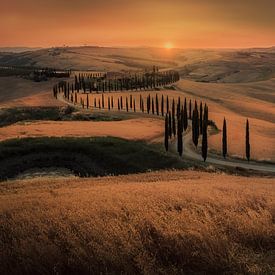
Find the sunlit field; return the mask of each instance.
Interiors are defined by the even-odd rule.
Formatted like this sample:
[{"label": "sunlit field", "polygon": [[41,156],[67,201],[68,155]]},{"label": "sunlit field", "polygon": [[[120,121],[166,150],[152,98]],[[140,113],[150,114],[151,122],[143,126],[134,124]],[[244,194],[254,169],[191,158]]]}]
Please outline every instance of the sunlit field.
[{"label": "sunlit field", "polygon": [[0,184],[0,206],[1,220],[0,241],[2,249],[0,253],[1,263],[0,270],[2,274],[27,274],[38,273],[49,274],[56,273],[69,274],[76,273],[87,274],[92,273],[165,274],[192,273],[202,272],[210,274],[217,273],[231,273],[272,274],[274,270],[274,226],[273,222],[274,208],[274,179],[262,178],[248,178],[191,171],[187,172],[171,171],[124,176],[89,179],[39,179],[15,181]]}]

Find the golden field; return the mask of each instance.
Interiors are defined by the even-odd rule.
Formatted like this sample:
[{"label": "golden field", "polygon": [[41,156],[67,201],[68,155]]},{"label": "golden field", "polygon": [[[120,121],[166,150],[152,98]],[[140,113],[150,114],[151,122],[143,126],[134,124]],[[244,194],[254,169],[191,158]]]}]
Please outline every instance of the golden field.
[{"label": "golden field", "polygon": [[72,178],[19,180],[0,183],[0,212],[1,218],[0,241],[0,270],[1,274],[72,274],[78,273],[87,274],[91,273],[112,274],[117,273],[138,274],[177,274],[181,273],[236,274],[271,274],[275,272],[275,259],[274,242],[275,238],[274,217],[275,212],[274,197],[274,178],[250,178],[195,171],[166,171],[125,176],[85,179]]}]

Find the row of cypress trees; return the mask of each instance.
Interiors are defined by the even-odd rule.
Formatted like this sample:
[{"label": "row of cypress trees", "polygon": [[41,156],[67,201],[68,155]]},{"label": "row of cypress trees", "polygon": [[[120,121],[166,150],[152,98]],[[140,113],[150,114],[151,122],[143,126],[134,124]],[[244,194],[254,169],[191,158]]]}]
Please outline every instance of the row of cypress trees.
[{"label": "row of cypress trees", "polygon": [[82,93],[102,92],[121,91],[133,91],[153,89],[159,87],[171,84],[176,82],[180,79],[179,72],[171,70],[160,72],[156,70],[151,71],[153,72],[146,72],[144,73],[124,75],[120,77],[113,78],[109,78],[105,75],[101,77],[96,77],[94,78],[88,77],[82,74],[77,77],[76,75],[73,83],[65,81],[62,81],[53,87],[53,93],[56,98],[57,94],[62,92],[65,98],[68,98],[70,93],[75,93],[73,92]]},{"label": "row of cypress trees", "polygon": [[[190,98],[189,105],[189,111],[186,97],[184,100],[184,104],[185,105],[181,106],[181,99],[179,96],[177,103],[173,97],[172,101],[167,95],[165,99],[163,93],[160,97],[156,92],[155,96],[148,95],[145,99],[140,93],[139,98],[139,110],[144,113],[145,112],[162,116],[166,113],[172,112],[173,117],[178,116],[182,110],[184,117],[183,116],[184,129],[186,130],[188,123],[188,118],[190,119],[194,114],[194,110],[192,115],[188,117],[188,112],[191,113],[192,107],[192,102]],[[133,110],[134,104],[136,107],[136,99],[131,94],[128,96],[118,96],[116,107],[115,102],[113,95],[110,96],[102,93],[100,98],[94,96],[94,99],[90,99],[89,94],[86,94],[86,99],[83,99],[84,95],[79,98],[77,93],[71,93],[70,96],[67,94],[65,99],[76,105],[79,104],[83,107],[90,108],[96,108],[105,109],[105,107],[109,109],[125,110],[129,111],[130,109]],[[108,106],[105,106],[105,99],[107,100]],[[195,101],[195,107],[197,104]]]},{"label": "row of cypress trees", "polygon": [[[201,102],[200,107],[200,113],[198,110],[197,103],[195,100],[195,106],[193,111],[192,122],[192,139],[195,146],[197,147],[200,134],[202,136],[201,147],[201,154],[204,161],[205,162],[207,158],[208,148],[208,140],[207,129],[209,124],[208,115],[208,106],[205,104],[203,109]],[[166,114],[165,119],[164,146],[167,152],[169,148],[169,141],[176,132],[175,123],[175,117],[170,111]],[[182,156],[183,150],[183,131],[187,129],[186,124],[184,120],[186,116],[183,111],[177,117],[177,150],[180,156]],[[227,155],[227,125],[225,117],[223,122],[222,143],[222,154],[225,159]],[[247,118],[246,125],[245,143],[246,159],[250,162],[250,138],[249,121]]]}]

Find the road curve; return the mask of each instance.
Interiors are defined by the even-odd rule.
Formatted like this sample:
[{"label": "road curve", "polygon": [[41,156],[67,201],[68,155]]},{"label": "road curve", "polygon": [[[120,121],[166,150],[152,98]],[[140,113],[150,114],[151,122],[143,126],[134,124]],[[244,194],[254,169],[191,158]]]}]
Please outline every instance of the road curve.
[{"label": "road curve", "polygon": [[[229,159],[223,159],[212,155],[208,157],[207,158],[206,163],[209,164],[223,166],[233,168],[240,168],[257,171],[271,173],[275,173],[275,165],[253,161],[248,162],[244,160],[228,158]],[[203,160],[200,153],[195,147],[192,142],[192,137],[190,129],[189,128],[184,136],[184,140],[183,157],[187,157],[187,158],[201,162],[203,162]],[[69,102],[65,100],[62,96],[58,96],[58,100],[60,100],[67,104],[75,107],[81,109],[80,106],[76,106]],[[176,147],[176,143],[174,140],[172,143],[172,150],[173,152],[177,152]],[[138,113],[135,114],[138,115]]]},{"label": "road curve", "polygon": [[[219,159],[217,155],[216,159],[212,154],[211,156],[207,157],[206,163],[215,165],[219,165],[229,167],[236,168],[240,168],[258,171],[275,173],[275,165],[263,163],[261,163],[253,161],[248,162],[244,160],[234,159],[231,158],[227,159]],[[192,140],[191,131],[188,131],[184,137],[184,144],[183,157],[187,157],[191,159],[203,162],[202,156],[201,155],[195,147],[192,142]]]}]

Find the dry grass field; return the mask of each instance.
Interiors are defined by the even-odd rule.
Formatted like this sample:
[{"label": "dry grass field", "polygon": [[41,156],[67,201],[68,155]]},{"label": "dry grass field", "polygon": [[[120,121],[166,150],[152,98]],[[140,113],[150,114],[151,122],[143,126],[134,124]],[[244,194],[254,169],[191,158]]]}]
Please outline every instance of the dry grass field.
[{"label": "dry grass field", "polygon": [[163,121],[152,118],[138,118],[121,121],[100,121],[96,122],[86,121],[43,121],[19,123],[1,128],[0,133],[0,141],[15,138],[38,137],[50,136],[55,137],[85,137],[108,136],[118,137],[133,140],[140,140],[153,141],[163,136]]},{"label": "dry grass field", "polygon": [[177,274],[181,273],[236,274],[271,274],[275,272],[275,259],[274,242],[275,238],[274,217],[274,179],[262,178],[249,178],[193,171],[167,171],[125,176],[88,179],[67,178],[55,179],[38,179],[5,182],[0,184],[0,247],[0,274],[87,274],[92,273],[111,274],[115,273],[140,274]]},{"label": "dry grass field", "polygon": [[[46,110],[42,108],[25,111],[24,107],[63,107],[67,104],[61,98],[57,100],[52,97],[52,87],[61,79],[53,79],[39,83],[17,77],[0,77],[0,115],[2,119],[0,131],[2,170],[6,172],[4,180],[18,176],[17,180],[0,181],[0,274],[275,274],[275,230],[274,177],[248,170],[230,168],[223,173],[211,165],[185,158],[181,159],[171,151],[166,153],[162,145],[153,143],[163,143],[164,122],[162,118],[141,113],[139,109],[139,97],[162,95],[172,98],[202,101],[209,105],[209,117],[221,130],[223,118],[227,119],[229,156],[244,157],[245,121],[249,118],[250,124],[251,158],[275,162],[274,138],[275,134],[275,49],[227,50],[195,50],[136,48],[65,47],[15,53],[0,53],[0,66],[24,66],[53,67],[62,69],[108,71],[139,71],[157,64],[161,69],[172,68],[180,72],[181,80],[172,86],[155,91],[105,93],[105,110],[93,109],[94,99],[101,100],[102,94],[88,95],[92,108],[81,110],[79,106],[68,115],[63,115],[67,108]],[[106,110],[108,96],[113,96],[116,110],[117,99],[131,94],[135,100],[137,112],[110,112]],[[208,138],[209,151],[221,153],[221,131]],[[122,176],[79,178],[72,174],[76,171],[82,171],[84,176],[129,174]],[[228,172],[250,176],[246,177],[225,174]],[[123,138],[127,140],[117,140],[111,137]],[[103,173],[95,173],[97,168]],[[183,170],[165,170],[174,168]],[[87,95],[81,96],[86,101]]]},{"label": "dry grass field", "polygon": [[29,106],[63,106],[63,103],[54,99],[52,95],[52,88],[57,80],[52,80],[40,82],[34,82],[29,80],[10,76],[12,77],[0,77],[0,108],[16,107]]}]

